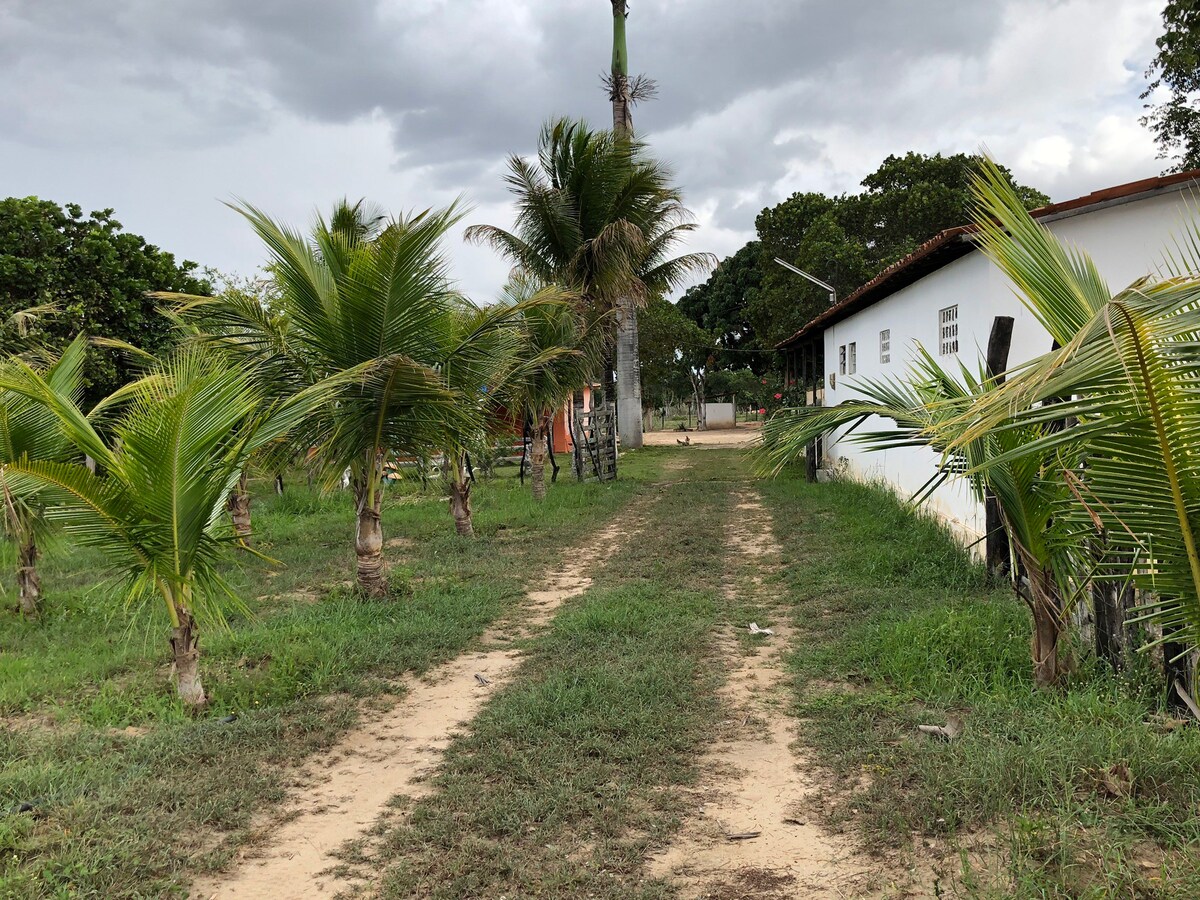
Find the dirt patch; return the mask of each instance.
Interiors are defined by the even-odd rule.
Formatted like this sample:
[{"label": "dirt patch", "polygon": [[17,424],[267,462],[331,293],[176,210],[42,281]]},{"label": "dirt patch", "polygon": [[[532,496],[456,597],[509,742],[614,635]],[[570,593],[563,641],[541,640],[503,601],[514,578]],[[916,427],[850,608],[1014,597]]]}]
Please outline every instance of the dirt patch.
[{"label": "dirt patch", "polygon": [[746,447],[758,441],[762,426],[758,423],[745,423],[731,429],[720,429],[682,432],[673,430],[649,432],[643,433],[643,446],[658,446],[675,447],[682,451],[694,448],[715,448]]},{"label": "dirt patch", "polygon": [[404,699],[383,712],[376,712],[329,751],[309,761],[302,770],[300,786],[286,808],[260,829],[267,841],[253,857],[240,855],[235,872],[195,882],[191,896],[198,898],[287,898],[294,900],[331,897],[362,882],[338,867],[337,851],[348,843],[356,843],[352,856],[369,859],[372,852],[363,846],[377,821],[430,792],[428,777],[435,771],[454,734],[477,714],[490,695],[512,677],[520,662],[521,651],[509,645],[544,626],[563,602],[584,592],[591,584],[589,572],[615,543],[629,538],[637,525],[616,522],[563,555],[565,565],[538,581],[539,589],[527,593],[519,624],[499,624],[484,635],[481,650],[461,655],[420,678],[404,679]]},{"label": "dirt patch", "polygon": [[[777,623],[750,654],[741,653],[737,631],[745,630],[747,623],[732,623],[718,636],[719,654],[729,671],[721,693],[729,713],[717,740],[703,760],[704,778],[694,797],[696,813],[687,819],[672,844],[650,860],[651,874],[672,880],[688,898],[779,897],[862,897],[894,892],[908,878],[902,870],[893,871],[878,859],[862,855],[850,840],[830,833],[816,821],[819,787],[806,770],[804,754],[795,752],[794,722],[788,713],[787,680],[782,661],[792,634],[788,626]],[[726,533],[731,569],[725,590],[732,600],[741,591],[756,591],[760,604],[771,605],[762,587],[764,578],[779,567],[780,549],[772,533],[769,515],[752,492],[739,492],[735,513]]]}]

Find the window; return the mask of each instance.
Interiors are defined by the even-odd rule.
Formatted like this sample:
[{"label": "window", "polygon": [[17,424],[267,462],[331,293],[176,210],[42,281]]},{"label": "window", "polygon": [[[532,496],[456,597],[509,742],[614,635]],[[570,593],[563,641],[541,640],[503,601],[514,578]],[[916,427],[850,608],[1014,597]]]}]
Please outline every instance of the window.
[{"label": "window", "polygon": [[856,370],[856,342],[851,342],[848,346],[848,374],[855,374]]},{"label": "window", "polygon": [[890,364],[890,329],[885,329],[880,331],[879,336],[879,342],[880,364]]},{"label": "window", "polygon": [[839,374],[843,375],[847,374],[847,350],[846,345],[841,345],[839,348]]},{"label": "window", "polygon": [[944,356],[958,353],[959,348],[958,333],[958,307],[955,305],[939,310],[939,336],[940,354]]}]

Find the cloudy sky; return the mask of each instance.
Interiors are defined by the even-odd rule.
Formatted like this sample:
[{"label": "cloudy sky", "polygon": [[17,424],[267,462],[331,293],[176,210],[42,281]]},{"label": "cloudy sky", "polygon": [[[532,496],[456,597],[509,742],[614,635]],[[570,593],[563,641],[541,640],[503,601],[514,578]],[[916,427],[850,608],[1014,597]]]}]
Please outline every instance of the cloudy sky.
[{"label": "cloudy sky", "polygon": [[[303,223],[340,196],[365,196],[394,211],[446,204],[460,195],[474,206],[467,223],[511,224],[501,179],[506,154],[531,152],[541,122],[550,115],[584,116],[600,126],[611,120],[599,79],[611,56],[611,7],[607,0],[22,0],[0,0],[0,192],[115,209],[125,226],[176,254],[225,271],[252,273],[263,257],[247,227],[220,201],[241,196],[288,222]],[[727,255],[751,237],[756,213],[796,191],[849,192],[890,153],[971,151],[982,147],[1056,200],[1157,173],[1164,167],[1139,120],[1144,69],[1153,53],[1161,0],[631,0],[630,68],[656,78],[660,95],[634,112],[637,129],[672,166],[700,223],[691,248]],[[449,248],[462,286],[480,300],[495,294],[507,268],[486,249],[464,246],[456,235]]]}]

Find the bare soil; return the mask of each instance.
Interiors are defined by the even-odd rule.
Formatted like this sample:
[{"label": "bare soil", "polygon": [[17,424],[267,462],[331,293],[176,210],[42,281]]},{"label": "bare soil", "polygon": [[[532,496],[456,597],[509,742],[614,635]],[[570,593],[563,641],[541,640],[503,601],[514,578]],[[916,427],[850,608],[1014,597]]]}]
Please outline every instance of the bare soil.
[{"label": "bare soil", "polygon": [[520,663],[521,651],[510,644],[545,626],[561,603],[584,592],[591,584],[589,574],[601,551],[630,536],[635,526],[614,523],[564,555],[564,567],[537,581],[541,588],[527,593],[518,623],[500,623],[483,636],[480,649],[457,657],[422,677],[404,679],[402,699],[383,712],[367,713],[367,719],[329,751],[310,761],[299,775],[296,792],[286,806],[261,827],[265,841],[239,862],[234,871],[194,883],[191,897],[248,900],[329,898],[359,883],[338,864],[337,851],[347,843],[363,841],[399,798],[418,799],[431,791],[426,780],[436,770],[453,735],[477,714],[492,693],[510,679]]},{"label": "bare soil", "polygon": [[[788,713],[788,679],[783,659],[792,636],[782,611],[773,616],[773,635],[759,637],[753,652],[744,653],[735,631],[747,631],[749,622],[730,623],[718,637],[719,655],[729,670],[722,694],[729,713],[721,733],[702,762],[704,775],[695,795],[695,813],[686,820],[672,843],[650,861],[650,873],[673,881],[685,898],[743,898],[905,896],[908,876],[903,869],[862,854],[850,839],[828,832],[817,820],[817,783],[801,749],[795,744],[794,721]],[[751,490],[742,491],[726,535],[731,571],[725,589],[732,600],[742,591],[755,591],[758,603],[770,609],[773,605],[763,585],[764,577],[779,566],[779,547],[773,535],[769,515]]]},{"label": "bare soil", "polygon": [[[758,440],[761,430],[760,423],[745,423],[730,429],[716,429],[701,431],[692,430],[685,432],[670,430],[647,432],[643,435],[644,446],[665,446],[683,449],[735,448],[746,447]],[[681,442],[687,441],[686,445],[681,446]]]}]

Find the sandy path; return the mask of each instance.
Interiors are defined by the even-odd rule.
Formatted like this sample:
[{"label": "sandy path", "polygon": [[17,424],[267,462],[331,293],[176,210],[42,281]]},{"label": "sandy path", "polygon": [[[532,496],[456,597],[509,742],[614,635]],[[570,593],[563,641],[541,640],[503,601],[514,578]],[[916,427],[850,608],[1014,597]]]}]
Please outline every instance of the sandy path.
[{"label": "sandy path", "polygon": [[[853,844],[808,821],[817,787],[803,772],[804,757],[793,753],[793,722],[787,711],[787,681],[782,659],[791,636],[784,615],[775,615],[774,636],[761,638],[754,654],[743,655],[733,628],[744,630],[748,623],[731,623],[719,637],[720,650],[728,669],[728,679],[721,692],[730,714],[702,764],[705,774],[698,790],[699,812],[686,820],[673,843],[649,862],[652,874],[672,880],[688,898],[856,897],[875,894],[874,884],[883,878],[878,860],[855,858]],[[762,576],[778,566],[780,549],[772,533],[770,517],[753,491],[743,489],[726,535],[731,570],[725,589],[731,598],[738,590],[758,591],[760,602],[771,605],[762,585]],[[757,833],[757,837],[730,841],[729,836]]]},{"label": "sandy path", "polygon": [[627,539],[637,525],[614,523],[562,555],[567,565],[539,582],[546,588],[527,593],[520,625],[498,625],[484,635],[480,651],[466,653],[429,672],[424,678],[406,678],[406,694],[392,709],[371,718],[343,737],[333,749],[309,761],[301,772],[301,788],[281,815],[263,829],[272,835],[264,848],[241,861],[233,872],[195,882],[191,897],[244,900],[304,900],[329,897],[356,884],[353,879],[320,874],[339,864],[334,854],[344,843],[365,836],[396,795],[418,798],[431,792],[426,778],[437,766],[455,731],[476,715],[492,691],[509,679],[520,663],[520,650],[503,645],[543,627],[563,602],[584,592],[592,584],[588,572],[618,541]]}]

